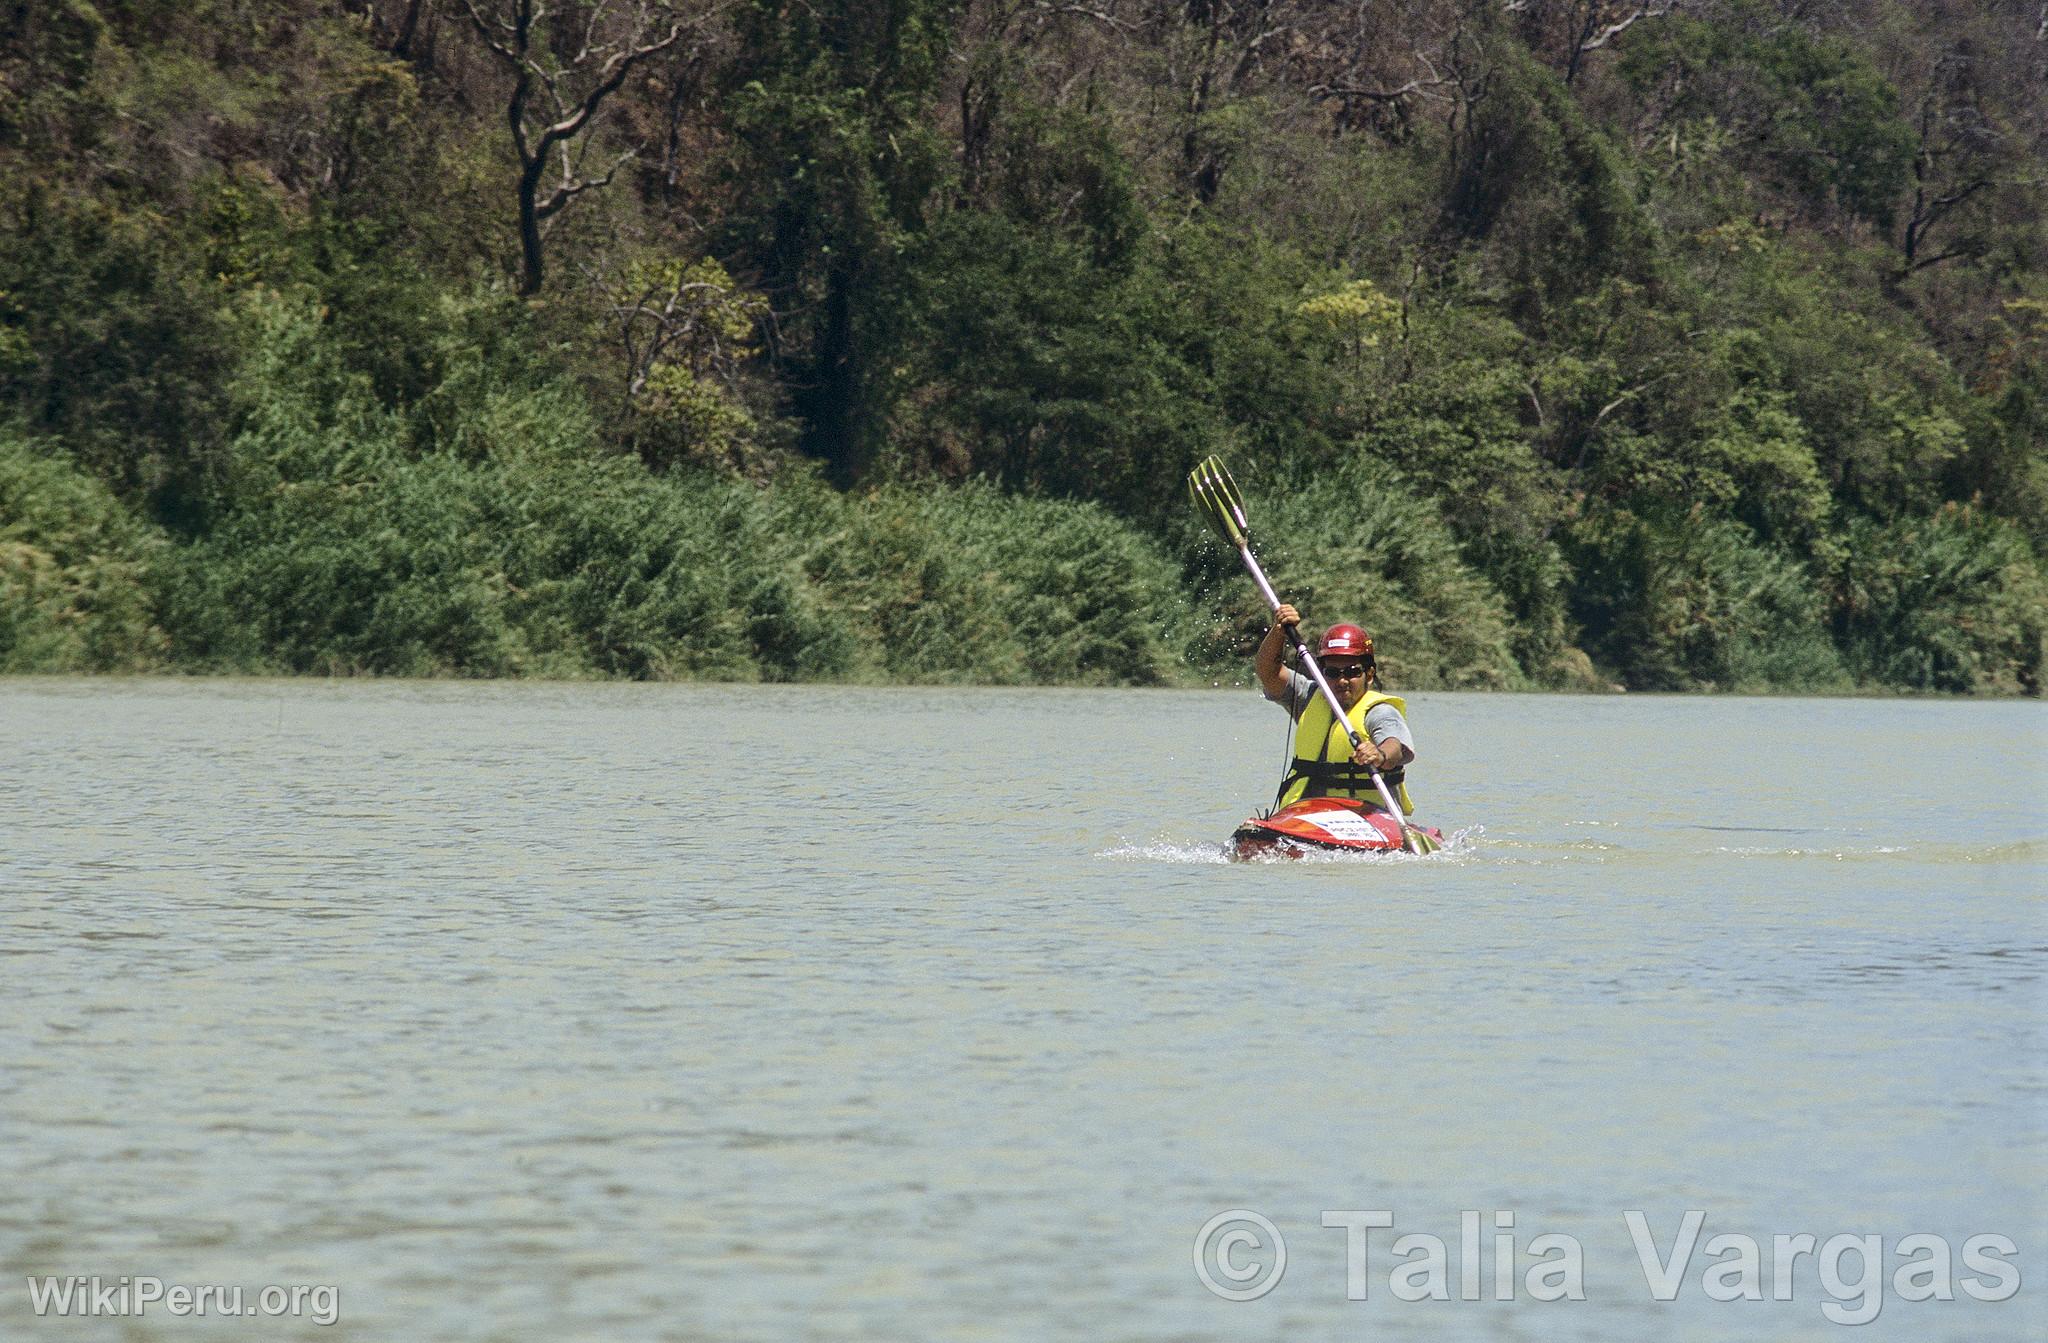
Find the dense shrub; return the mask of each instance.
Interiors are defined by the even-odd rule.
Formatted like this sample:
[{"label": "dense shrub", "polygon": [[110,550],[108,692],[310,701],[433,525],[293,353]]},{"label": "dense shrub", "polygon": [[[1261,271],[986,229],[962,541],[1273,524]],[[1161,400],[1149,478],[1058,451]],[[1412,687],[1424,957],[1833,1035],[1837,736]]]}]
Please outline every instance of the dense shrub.
[{"label": "dense shrub", "polygon": [[1860,679],[1872,685],[1965,693],[2040,693],[2048,625],[2048,586],[2041,565],[2014,524],[1965,505],[1947,505],[1930,516],[1881,523],[1861,519],[1848,528],[1844,559],[1836,579],[1835,623],[1844,657]]},{"label": "dense shrub", "polygon": [[1578,577],[1573,614],[1583,624],[1587,651],[1632,689],[1828,690],[1846,688],[1847,678],[1827,637],[1822,604],[1812,577],[1795,558],[1762,544],[1748,528],[1698,509],[1642,516],[1623,510],[1593,510],[1571,527],[1572,558]]},{"label": "dense shrub", "polygon": [[126,510],[104,485],[77,469],[67,458],[13,430],[0,430],[0,672],[138,671],[159,664],[166,641],[154,622],[147,584],[150,567],[159,558],[165,542]]},{"label": "dense shrub", "polygon": [[990,486],[843,494],[794,466],[769,487],[709,472],[653,474],[636,458],[604,454],[582,404],[557,381],[522,382],[474,362],[452,361],[430,417],[384,408],[372,376],[349,369],[308,314],[276,306],[259,315],[267,331],[237,388],[244,408],[223,515],[210,533],[165,559],[158,586],[178,657],[192,666],[339,673],[994,681],[1160,682],[1174,675],[1182,606],[1172,566],[1155,545],[1095,506],[1003,495]]},{"label": "dense shrub", "polygon": [[[1464,561],[1456,540],[1435,510],[1392,471],[1356,455],[1328,469],[1293,479],[1246,477],[1240,487],[1258,489],[1255,524],[1273,585],[1315,627],[1346,619],[1364,624],[1375,636],[1380,666],[1389,684],[1402,688],[1500,688],[1522,681],[1511,652],[1509,619],[1502,597]],[[1233,594],[1226,611],[1245,629],[1264,628],[1264,607],[1247,580],[1223,590]]]},{"label": "dense shrub", "polygon": [[[994,642],[959,668],[977,679],[1147,685],[1172,679],[1179,656],[1187,610],[1172,567],[1155,543],[1095,505],[1005,496],[984,485],[927,497],[899,493],[876,500],[878,509],[910,509],[921,515],[955,572],[971,577],[956,606],[970,626],[994,634]],[[940,620],[955,615],[942,605]]]}]

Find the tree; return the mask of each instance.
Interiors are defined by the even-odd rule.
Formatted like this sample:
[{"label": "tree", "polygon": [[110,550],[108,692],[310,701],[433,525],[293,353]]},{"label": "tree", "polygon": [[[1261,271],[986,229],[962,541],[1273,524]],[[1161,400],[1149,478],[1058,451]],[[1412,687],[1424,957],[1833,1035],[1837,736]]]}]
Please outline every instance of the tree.
[{"label": "tree", "polygon": [[2048,18],[2048,11],[2007,2],[1981,5],[1930,5],[1887,27],[1878,57],[1910,106],[1914,138],[1910,198],[1904,205],[1897,273],[1902,278],[1952,261],[1971,266],[2009,246],[2018,223],[2023,229],[2039,218],[2048,174],[2041,165],[2048,146],[2048,122],[2039,93],[2041,37],[2034,30]]},{"label": "tree", "polygon": [[106,35],[107,22],[88,4],[15,5],[10,22],[0,29],[0,152],[25,148],[32,153],[50,153],[71,138],[68,132],[91,126],[97,111],[84,96]]},{"label": "tree", "polygon": [[[544,280],[543,241],[547,222],[583,192],[604,187],[635,152],[624,150],[599,177],[586,176],[584,163],[591,146],[590,133],[603,105],[620,89],[635,68],[666,51],[708,23],[716,10],[685,11],[669,0],[636,0],[617,7],[608,0],[594,0],[558,13],[546,0],[459,0],[483,42],[514,77],[505,112],[520,165],[516,198],[522,255],[520,295],[536,295]],[[543,180],[553,163],[558,178],[543,196]]]},{"label": "tree", "polygon": [[1295,31],[1292,7],[1272,0],[1188,0],[1184,3],[1154,5],[1142,31],[1165,62],[1164,78],[1179,99],[1179,176],[1186,190],[1203,206],[1214,204],[1226,166],[1239,147],[1252,139],[1252,128],[1234,117],[1234,108],[1254,85],[1264,63]]},{"label": "tree", "polygon": [[659,467],[687,458],[741,463],[758,426],[736,392],[743,364],[757,352],[753,342],[768,305],[760,296],[739,288],[716,259],[635,259],[613,267],[585,266],[590,289],[603,298],[603,320],[623,366],[624,399],[636,414],[635,441],[645,459]]},{"label": "tree", "polygon": [[902,252],[924,228],[925,213],[944,176],[943,149],[931,125],[958,0],[752,0],[738,15],[738,55],[725,76],[736,155],[731,167],[735,204],[725,220],[729,251],[747,265],[778,315],[768,332],[770,353],[787,383],[808,451],[826,460],[842,484],[862,474],[876,445],[890,389],[883,355],[897,337],[884,329]]}]

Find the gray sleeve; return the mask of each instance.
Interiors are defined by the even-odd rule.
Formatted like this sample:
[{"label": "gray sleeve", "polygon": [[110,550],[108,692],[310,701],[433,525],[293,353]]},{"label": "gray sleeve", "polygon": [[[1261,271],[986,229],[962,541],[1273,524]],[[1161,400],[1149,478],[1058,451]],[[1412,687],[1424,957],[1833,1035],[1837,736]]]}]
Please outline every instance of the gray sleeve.
[{"label": "gray sleeve", "polygon": [[1282,668],[1287,683],[1281,697],[1266,695],[1268,699],[1281,704],[1286,708],[1291,718],[1297,719],[1315,694],[1314,684],[1306,676],[1291,668]]},{"label": "gray sleeve", "polygon": [[1416,752],[1412,734],[1402,714],[1390,704],[1380,704],[1369,710],[1365,719],[1365,727],[1376,746],[1391,738],[1399,740],[1412,753]]}]

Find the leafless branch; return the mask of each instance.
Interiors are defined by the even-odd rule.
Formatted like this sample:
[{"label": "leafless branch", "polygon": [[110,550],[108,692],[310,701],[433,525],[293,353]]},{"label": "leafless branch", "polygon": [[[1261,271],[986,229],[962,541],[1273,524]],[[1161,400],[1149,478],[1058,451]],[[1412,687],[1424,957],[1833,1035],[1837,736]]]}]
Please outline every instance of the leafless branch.
[{"label": "leafless branch", "polygon": [[[688,299],[697,294],[716,295],[717,287],[709,284],[684,282],[664,294],[652,285],[626,301],[616,303],[607,310],[618,324],[629,364],[628,396],[637,398],[664,355],[687,337],[694,336],[709,342],[711,359],[722,363],[728,355],[716,330],[688,315],[679,316]],[[643,327],[648,328],[645,336],[639,335]]]},{"label": "leafless branch", "polygon": [[608,0],[597,0],[592,5],[584,27],[584,31],[577,55],[571,65],[580,66],[589,61],[593,42],[602,18],[607,8]]},{"label": "leafless branch", "polygon": [[518,25],[501,20],[487,20],[474,0],[462,0],[463,7],[479,35],[490,49],[516,69],[523,65],[523,58],[513,50],[511,46],[493,34],[494,25],[516,40]]},{"label": "leafless branch", "polygon": [[1601,49],[1640,20],[1667,16],[1676,6],[1677,0],[1663,0],[1663,2],[1641,6],[1619,20],[1608,24],[1595,35],[1584,39],[1580,43],[1578,50],[1582,53]]},{"label": "leafless branch", "polygon": [[1676,375],[1668,371],[1656,375],[1626,389],[1599,409],[1585,428],[1588,436],[1601,425],[1608,416],[1663,381]]},{"label": "leafless branch", "polygon": [[1320,97],[1352,98],[1381,103],[1398,103],[1412,96],[1433,97],[1440,98],[1446,96],[1430,92],[1452,81],[1439,77],[1426,80],[1412,79],[1397,88],[1382,90],[1337,83],[1326,83],[1309,86],[1308,93]]},{"label": "leafless branch", "polygon": [[1089,19],[1120,32],[1127,34],[1134,32],[1136,25],[1102,9],[1078,4],[1041,4],[1035,8],[1039,14],[1052,17],[1069,16]]},{"label": "leafless branch", "polygon": [[586,191],[603,188],[611,183],[619,169],[636,157],[635,151],[627,150],[620,154],[603,176],[596,179],[572,178],[557,186],[546,201],[536,204],[536,216],[544,223],[574,198]]}]

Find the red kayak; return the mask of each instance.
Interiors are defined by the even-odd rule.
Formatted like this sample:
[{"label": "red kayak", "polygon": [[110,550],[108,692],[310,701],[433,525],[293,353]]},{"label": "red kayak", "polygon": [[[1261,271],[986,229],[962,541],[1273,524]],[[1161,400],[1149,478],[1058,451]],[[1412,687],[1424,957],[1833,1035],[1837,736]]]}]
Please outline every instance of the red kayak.
[{"label": "red kayak", "polygon": [[[1300,857],[1310,853],[1346,853],[1397,852],[1403,849],[1402,826],[1382,809],[1350,798],[1318,797],[1295,803],[1266,816],[1248,819],[1232,835],[1233,856],[1240,860],[1268,857]],[[1441,845],[1441,831],[1421,826],[1422,832]]]}]

